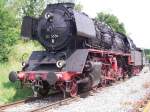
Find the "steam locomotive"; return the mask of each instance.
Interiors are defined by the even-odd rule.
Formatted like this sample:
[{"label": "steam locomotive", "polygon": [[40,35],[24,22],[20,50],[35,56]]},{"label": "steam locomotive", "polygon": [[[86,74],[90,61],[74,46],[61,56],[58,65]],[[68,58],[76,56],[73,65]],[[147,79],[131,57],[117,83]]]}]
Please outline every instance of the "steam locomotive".
[{"label": "steam locomotive", "polygon": [[77,95],[79,91],[87,91],[95,87],[116,81],[117,80],[123,79],[127,76],[130,77],[140,72],[145,63],[143,50],[136,47],[131,38],[130,38],[123,34],[118,32],[114,32],[111,27],[104,23],[95,20],[90,18],[87,14],[80,12],[74,11],[74,3],[59,3],[55,4],[49,4],[43,12],[39,18],[37,18],[26,16],[23,19],[21,34],[24,39],[30,39],[38,41],[45,49],[44,51],[33,51],[28,61],[29,62],[24,63],[21,71],[16,72],[12,71],[9,75],[9,80],[13,82],[17,80],[21,81],[22,85],[29,85],[33,88],[34,93],[42,96],[46,96],[49,91],[57,90],[63,93],[64,97],[68,96],[68,95],[73,97]]}]

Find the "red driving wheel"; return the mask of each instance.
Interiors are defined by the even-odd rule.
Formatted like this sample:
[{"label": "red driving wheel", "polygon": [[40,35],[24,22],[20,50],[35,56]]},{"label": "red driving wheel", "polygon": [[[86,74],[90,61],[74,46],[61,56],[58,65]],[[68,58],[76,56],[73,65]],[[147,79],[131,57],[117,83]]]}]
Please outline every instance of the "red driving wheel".
[{"label": "red driving wheel", "polygon": [[71,86],[70,96],[73,97],[77,96],[78,90],[78,85],[76,81],[74,80],[73,79]]}]

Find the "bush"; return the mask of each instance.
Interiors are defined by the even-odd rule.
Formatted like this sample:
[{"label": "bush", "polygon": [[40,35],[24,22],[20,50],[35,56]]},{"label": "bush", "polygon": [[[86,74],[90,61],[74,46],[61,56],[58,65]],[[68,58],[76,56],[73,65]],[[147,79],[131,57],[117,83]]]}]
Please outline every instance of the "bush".
[{"label": "bush", "polygon": [[22,66],[21,67],[22,57],[25,53],[24,61],[26,61],[28,60],[30,55],[31,55],[32,51],[41,50],[42,50],[42,47],[38,45],[39,44],[32,41],[26,42],[20,40],[18,41],[17,41],[16,45],[14,45],[10,51],[8,58],[9,58],[9,62],[1,64],[0,65],[0,77],[1,75],[0,82],[0,105],[4,103],[12,102],[18,100],[23,99],[28,96],[32,95],[32,90],[25,87],[23,89],[19,89],[19,86],[17,82],[15,83],[11,83],[8,79],[8,74],[12,71],[17,71],[21,70]]},{"label": "bush", "polygon": [[0,16],[1,14],[0,21],[0,62],[4,62],[8,61],[8,55],[12,47],[16,42],[18,37],[19,37],[19,33],[18,29],[20,28],[17,28],[18,26],[14,15],[12,14],[11,13],[8,9],[7,11],[7,8],[3,7],[5,6],[4,3],[0,2]]}]

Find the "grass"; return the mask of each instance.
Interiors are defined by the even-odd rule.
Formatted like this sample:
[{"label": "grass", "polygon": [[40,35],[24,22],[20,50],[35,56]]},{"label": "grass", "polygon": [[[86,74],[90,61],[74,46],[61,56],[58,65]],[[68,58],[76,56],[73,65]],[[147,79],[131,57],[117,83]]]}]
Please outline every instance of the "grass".
[{"label": "grass", "polygon": [[32,42],[25,42],[19,41],[17,45],[14,46],[9,55],[9,62],[4,64],[0,64],[0,104],[2,104],[15,101],[18,100],[19,100],[31,95],[32,94],[32,90],[29,88],[25,88],[21,89],[18,82],[16,83],[11,83],[8,79],[8,75],[10,72],[11,71],[16,71],[21,70],[21,65],[22,57],[23,55],[26,61],[30,55],[33,52],[31,51],[42,49],[41,46],[38,45]]}]

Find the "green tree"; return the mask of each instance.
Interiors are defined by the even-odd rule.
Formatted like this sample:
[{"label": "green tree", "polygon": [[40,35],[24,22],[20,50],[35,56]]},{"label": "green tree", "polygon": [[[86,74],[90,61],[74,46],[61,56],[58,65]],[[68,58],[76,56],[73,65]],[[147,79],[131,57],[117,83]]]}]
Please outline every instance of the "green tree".
[{"label": "green tree", "polygon": [[76,5],[75,3],[75,10],[81,12],[83,9],[83,5],[81,3],[77,3]]},{"label": "green tree", "polygon": [[19,9],[19,13],[21,17],[26,16],[39,16],[43,10],[45,5],[45,0],[19,0],[17,1],[19,6],[18,5]]},{"label": "green tree", "polygon": [[123,23],[120,23],[118,19],[115,15],[102,12],[101,12],[97,14],[96,20],[107,23],[109,25],[113,28],[114,31],[119,32],[126,34],[126,31]]},{"label": "green tree", "polygon": [[18,33],[19,35],[17,28],[18,25],[16,21],[15,17],[11,11],[9,11],[6,4],[7,4],[7,2],[3,0],[1,0],[0,3],[0,62],[4,62],[8,61],[8,54],[10,51],[13,45],[15,44],[18,37]]},{"label": "green tree", "polygon": [[[49,3],[51,3],[53,0],[49,0],[50,1],[44,0],[0,0],[0,62],[4,62],[8,61],[9,52],[10,52],[14,44],[16,44],[19,39],[20,35],[21,24],[23,16],[36,16],[36,17],[40,15],[46,5],[47,1]],[[80,11],[82,10],[82,6],[81,4],[77,4],[76,6],[76,10]],[[54,1],[58,1],[56,0],[54,0]]]},{"label": "green tree", "polygon": [[53,3],[74,3],[76,1],[74,0],[52,0]]}]

